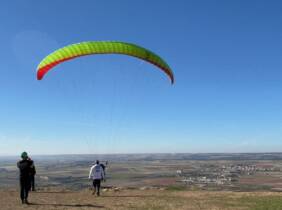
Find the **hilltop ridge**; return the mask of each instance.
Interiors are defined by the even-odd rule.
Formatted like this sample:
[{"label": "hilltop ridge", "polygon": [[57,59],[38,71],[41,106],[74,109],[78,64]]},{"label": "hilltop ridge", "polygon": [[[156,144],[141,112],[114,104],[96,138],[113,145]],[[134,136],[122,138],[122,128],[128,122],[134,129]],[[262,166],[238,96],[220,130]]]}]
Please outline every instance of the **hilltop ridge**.
[{"label": "hilltop ridge", "polygon": [[36,209],[40,210],[59,209],[78,209],[82,210],[87,209],[115,209],[119,210],[134,209],[150,209],[155,210],[159,209],[176,210],[197,210],[242,209],[282,209],[282,194],[277,192],[257,192],[253,193],[247,192],[235,192],[225,191],[217,192],[195,191],[184,191],[180,189],[121,189],[104,191],[100,197],[93,196],[89,189],[76,191],[66,190],[59,188],[46,188],[30,194],[30,199],[31,205],[21,205],[17,189],[10,189],[5,191],[1,190],[0,193],[0,205],[2,210],[7,210]]}]

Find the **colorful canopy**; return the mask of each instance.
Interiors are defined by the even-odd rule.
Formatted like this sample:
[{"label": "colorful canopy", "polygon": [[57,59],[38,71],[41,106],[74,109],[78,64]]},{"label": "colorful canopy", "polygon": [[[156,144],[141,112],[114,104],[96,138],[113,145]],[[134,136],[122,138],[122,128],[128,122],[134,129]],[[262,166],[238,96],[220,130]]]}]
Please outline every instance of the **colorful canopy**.
[{"label": "colorful canopy", "polygon": [[50,54],[43,59],[38,66],[37,71],[37,79],[41,80],[47,72],[60,63],[77,57],[94,54],[122,54],[131,56],[139,58],[148,62],[158,67],[162,70],[168,75],[170,79],[172,84],[174,83],[174,78],[173,73],[171,69],[167,63],[160,57],[154,53],[142,47],[138,46],[134,44],[115,41],[91,41],[87,42],[83,42],[70,45],[61,48]]}]

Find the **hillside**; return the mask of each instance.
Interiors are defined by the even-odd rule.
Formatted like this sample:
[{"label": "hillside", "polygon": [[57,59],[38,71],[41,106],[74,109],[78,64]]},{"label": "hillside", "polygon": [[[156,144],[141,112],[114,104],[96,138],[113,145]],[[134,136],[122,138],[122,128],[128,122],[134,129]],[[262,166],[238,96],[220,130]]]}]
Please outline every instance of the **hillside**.
[{"label": "hillside", "polygon": [[1,210],[40,209],[38,210],[61,209],[118,209],[122,210],[129,209],[169,209],[174,210],[178,209],[182,210],[191,209],[200,210],[207,209],[211,210],[228,209],[253,209],[262,210],[271,209],[275,210],[282,209],[282,194],[278,192],[231,192],[227,191],[221,192],[191,191],[183,191],[179,189],[120,189],[104,191],[100,197],[93,196],[90,190],[72,191],[56,188],[54,189],[42,189],[39,191],[30,194],[30,199],[31,205],[21,205],[18,193],[15,189],[1,190],[0,193],[0,202]]},{"label": "hillside", "polygon": [[[43,158],[35,157],[35,161],[37,169],[36,182],[36,187],[39,191],[30,194],[31,206],[22,205],[19,198],[18,185],[18,170],[15,164],[18,159],[0,158],[0,210],[35,209],[43,210],[56,209],[133,209],[178,209],[213,210],[229,209],[282,210],[282,184],[282,160],[237,160],[235,156],[234,160],[186,160],[183,154],[175,154],[172,159],[168,156],[166,160],[160,159],[160,154],[154,155],[115,155],[100,157],[92,157],[78,155],[57,157],[47,156]],[[101,197],[94,197],[89,189],[90,183],[88,179],[89,168],[96,158],[109,161],[107,168],[107,181],[102,183],[104,190]],[[254,159],[255,156],[249,155],[250,159]]]}]

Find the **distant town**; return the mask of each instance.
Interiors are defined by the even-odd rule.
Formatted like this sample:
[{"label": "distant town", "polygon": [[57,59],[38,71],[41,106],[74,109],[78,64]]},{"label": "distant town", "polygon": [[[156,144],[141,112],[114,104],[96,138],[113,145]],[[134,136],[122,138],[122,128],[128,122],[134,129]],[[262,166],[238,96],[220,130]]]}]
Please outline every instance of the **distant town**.
[{"label": "distant town", "polygon": [[199,168],[199,170],[191,172],[184,172],[186,171],[181,169],[176,171],[177,176],[182,177],[181,181],[188,185],[197,185],[201,187],[209,185],[233,185],[234,183],[239,181],[240,177],[245,176],[252,176],[259,172],[281,172],[281,167],[275,167],[270,164],[247,164],[239,163],[241,164],[221,165],[223,166],[217,165],[210,165],[210,167],[203,168]]}]

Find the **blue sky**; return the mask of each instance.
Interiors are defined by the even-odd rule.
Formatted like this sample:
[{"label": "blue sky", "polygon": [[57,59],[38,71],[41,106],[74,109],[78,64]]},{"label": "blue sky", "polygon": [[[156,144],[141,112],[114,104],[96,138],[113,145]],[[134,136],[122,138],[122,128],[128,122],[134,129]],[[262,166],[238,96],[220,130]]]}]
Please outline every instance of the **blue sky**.
[{"label": "blue sky", "polygon": [[[282,144],[282,41],[282,1],[261,1],[257,0],[219,1],[215,0],[197,1],[160,1],[104,0],[64,1],[12,0],[0,2],[1,47],[0,56],[1,65],[0,90],[0,155],[15,155],[26,149],[31,154],[101,153],[188,152],[281,152]],[[36,68],[41,59],[58,48],[73,43],[91,40],[116,40],[134,43],[150,49],[165,59],[174,71],[176,83],[172,87],[167,77],[155,67],[137,59],[125,56],[115,55],[88,56],[63,63],[47,74],[42,81],[36,81]]]}]

